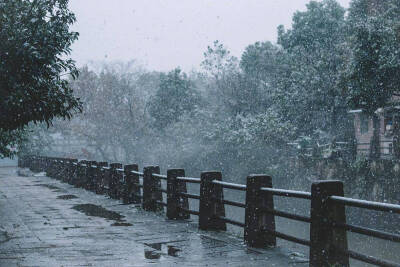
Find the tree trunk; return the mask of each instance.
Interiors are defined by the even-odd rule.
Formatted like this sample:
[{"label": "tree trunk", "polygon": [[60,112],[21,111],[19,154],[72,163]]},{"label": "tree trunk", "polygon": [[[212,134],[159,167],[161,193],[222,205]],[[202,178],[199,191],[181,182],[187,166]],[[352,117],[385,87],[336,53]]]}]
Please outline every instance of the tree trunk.
[{"label": "tree trunk", "polygon": [[374,113],[372,116],[373,124],[373,135],[370,144],[370,158],[373,159],[379,159],[380,157],[380,123],[378,115]]},{"label": "tree trunk", "polygon": [[400,159],[400,127],[399,116],[397,115],[395,115],[393,119],[393,154],[395,158],[396,159]]}]

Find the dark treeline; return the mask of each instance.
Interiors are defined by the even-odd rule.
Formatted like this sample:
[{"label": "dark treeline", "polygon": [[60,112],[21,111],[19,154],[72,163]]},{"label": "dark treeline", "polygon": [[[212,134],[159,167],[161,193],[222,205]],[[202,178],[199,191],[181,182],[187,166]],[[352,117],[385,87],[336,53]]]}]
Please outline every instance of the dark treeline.
[{"label": "dark treeline", "polygon": [[[163,167],[183,167],[194,174],[203,170],[216,169],[221,170],[232,180],[242,179],[251,172],[267,172],[281,179],[291,174],[282,164],[288,160],[288,143],[305,136],[322,143],[334,140],[349,141],[354,137],[353,121],[347,112],[353,108],[362,108],[371,114],[378,108],[385,105],[400,85],[400,19],[400,5],[397,0],[377,1],[353,0],[348,12],[334,0],[325,0],[320,2],[310,1],[305,12],[295,12],[290,30],[279,25],[277,42],[257,42],[246,47],[240,58],[233,57],[226,46],[216,41],[207,48],[199,70],[186,73],[177,68],[165,73],[150,71],[140,67],[135,62],[106,64],[81,68],[79,78],[71,81],[75,94],[83,103],[83,112],[76,115],[71,121],[56,121],[49,131],[45,125],[32,126],[29,135],[30,141],[23,144],[23,153],[56,154],[64,156],[87,157],[96,160],[134,162],[141,164],[159,164]],[[75,150],[71,147],[61,150],[55,150],[55,141],[79,141],[86,148]]]}]

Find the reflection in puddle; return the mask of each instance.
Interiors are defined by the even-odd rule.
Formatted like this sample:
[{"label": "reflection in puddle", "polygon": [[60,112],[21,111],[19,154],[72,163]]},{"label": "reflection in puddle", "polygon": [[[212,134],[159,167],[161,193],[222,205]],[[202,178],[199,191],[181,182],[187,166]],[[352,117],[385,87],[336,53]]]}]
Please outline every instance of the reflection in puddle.
[{"label": "reflection in puddle", "polygon": [[161,254],[157,251],[145,249],[144,251],[144,255],[146,259],[159,259],[161,256]]},{"label": "reflection in puddle", "polygon": [[163,255],[167,255],[175,257],[178,257],[181,250],[181,249],[177,247],[172,245],[168,245],[167,243],[145,243],[145,245],[153,249],[153,250],[145,248],[144,253],[145,258],[148,259],[158,259]]},{"label": "reflection in puddle", "polygon": [[167,247],[168,249],[168,255],[176,257],[178,256],[178,252],[179,252],[182,250],[178,248],[177,247],[168,245]]}]

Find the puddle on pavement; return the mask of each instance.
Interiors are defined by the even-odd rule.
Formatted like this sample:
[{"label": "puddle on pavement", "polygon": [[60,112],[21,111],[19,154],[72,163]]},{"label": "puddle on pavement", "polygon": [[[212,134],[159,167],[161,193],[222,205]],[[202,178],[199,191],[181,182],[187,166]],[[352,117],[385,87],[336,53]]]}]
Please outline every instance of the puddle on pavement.
[{"label": "puddle on pavement", "polygon": [[81,204],[71,207],[74,209],[83,213],[88,216],[100,217],[103,218],[117,221],[121,221],[121,219],[126,216],[124,216],[116,212],[112,211],[106,209],[101,206],[92,204]]},{"label": "puddle on pavement", "polygon": [[56,197],[58,198],[56,199],[60,199],[67,200],[79,198],[77,196],[73,195],[61,195]]},{"label": "puddle on pavement", "polygon": [[110,225],[113,226],[132,226],[132,224],[131,223],[121,222],[116,222]]},{"label": "puddle on pavement", "polygon": [[62,189],[58,187],[53,185],[47,184],[37,184],[33,186],[39,186],[46,187],[52,190],[60,190]]},{"label": "puddle on pavement", "polygon": [[181,249],[177,247],[172,245],[168,245],[167,243],[145,243],[145,245],[153,249],[149,249],[145,248],[144,251],[144,255],[146,259],[158,259],[163,255],[167,255],[175,257],[178,257],[181,250]]},{"label": "puddle on pavement", "polygon": [[75,229],[82,228],[79,226],[75,226],[71,227],[63,227],[63,230]]}]

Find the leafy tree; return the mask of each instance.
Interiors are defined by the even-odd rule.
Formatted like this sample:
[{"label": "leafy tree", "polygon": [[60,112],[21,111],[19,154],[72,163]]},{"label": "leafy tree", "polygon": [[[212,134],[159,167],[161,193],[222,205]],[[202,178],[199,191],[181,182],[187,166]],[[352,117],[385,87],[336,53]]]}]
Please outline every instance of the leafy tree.
[{"label": "leafy tree", "polygon": [[244,106],[244,113],[249,113],[256,114],[265,112],[265,110],[273,105],[273,96],[276,91],[277,84],[276,83],[280,75],[282,65],[280,64],[279,55],[281,50],[278,46],[274,45],[270,42],[257,42],[247,47],[246,48],[241,57],[240,63],[242,87],[241,101]]},{"label": "leafy tree", "polygon": [[372,115],[374,130],[373,141],[375,145],[371,146],[373,157],[379,157],[379,122],[377,114],[375,112],[378,108],[386,106],[391,100],[394,94],[399,91],[400,83],[400,2],[396,0],[379,1],[363,0],[353,0],[350,7],[347,24],[350,37],[349,42],[351,52],[347,67],[344,72],[342,81],[349,94],[349,104],[354,108],[361,108],[368,114]]},{"label": "leafy tree", "polygon": [[54,117],[70,118],[74,111],[80,110],[80,102],[74,96],[67,80],[63,79],[64,75],[78,76],[78,72],[72,60],[65,57],[71,52],[70,45],[78,38],[78,33],[70,31],[69,27],[75,20],[74,14],[68,10],[68,0],[0,0],[0,130],[7,131],[20,130],[30,122],[45,122],[49,124]]},{"label": "leafy tree", "polygon": [[129,67],[130,63],[125,64],[119,63],[97,66],[98,73],[92,71],[87,67],[80,69],[80,76],[71,84],[77,97],[83,100],[83,112],[70,121],[66,122],[57,121],[55,125],[63,135],[69,138],[75,137],[91,145],[91,152],[94,152],[94,156],[108,161],[124,158],[127,160],[132,159],[131,155],[135,153],[142,139],[138,137],[148,134],[148,130],[147,126],[149,118],[146,108],[150,94],[154,87],[158,86],[158,73],[150,73],[134,66]]},{"label": "leafy tree", "polygon": [[346,87],[349,92],[349,101],[352,106],[358,108],[363,108],[367,113],[372,114],[379,108],[385,106],[400,87],[400,2],[395,0],[380,1],[360,0],[353,0],[351,4],[347,23],[350,36],[349,41],[351,51],[350,58],[344,77],[344,82]]},{"label": "leafy tree", "polygon": [[15,148],[21,143],[25,140],[26,133],[22,130],[18,130],[10,131],[0,129],[0,158],[5,157],[10,157],[14,155],[15,153]]},{"label": "leafy tree", "polygon": [[219,80],[224,79],[225,75],[236,70],[237,70],[237,66],[238,62],[237,58],[231,55],[229,50],[221,43],[217,40],[215,40],[212,46],[208,46],[206,51],[203,53],[204,59],[201,65],[207,73],[213,77],[218,81]]},{"label": "leafy tree", "polygon": [[307,5],[307,10],[303,12],[296,12],[293,17],[292,29],[286,30],[281,25],[278,29],[278,43],[282,46],[283,50],[279,55],[281,67],[277,84],[278,91],[276,95],[277,107],[283,117],[288,119],[294,124],[298,126],[299,135],[311,135],[315,132],[324,131],[329,133],[333,136],[344,134],[343,129],[349,129],[346,114],[346,96],[338,85],[339,79],[339,71],[343,66],[345,57],[347,52],[344,33],[345,25],[345,10],[335,0],[325,0],[320,2],[312,1]]},{"label": "leafy tree", "polygon": [[160,83],[157,91],[151,101],[149,109],[150,114],[155,120],[155,126],[161,129],[170,124],[179,121],[180,117],[184,114],[195,110],[200,100],[199,96],[192,83],[188,78],[186,74],[181,72],[181,71],[178,67],[167,74],[161,74],[160,79]]},{"label": "leafy tree", "polygon": [[56,128],[49,128],[43,123],[39,123],[35,125],[31,123],[22,131],[21,139],[18,143],[18,153],[29,155],[51,155],[52,151],[52,145],[54,145],[54,139],[52,134]]},{"label": "leafy tree", "polygon": [[279,47],[275,45],[270,42],[257,42],[253,44],[248,46],[247,46],[241,57],[240,66],[244,73],[249,77],[261,82],[263,86],[268,87],[268,86],[278,73],[279,67],[279,62],[278,57]]},{"label": "leafy tree", "polygon": [[211,95],[214,95],[212,105],[218,108],[216,114],[223,114],[227,113],[233,115],[235,115],[243,111],[243,107],[241,102],[245,100],[242,89],[245,81],[240,73],[238,59],[230,54],[229,49],[217,40],[213,42],[212,46],[208,46],[206,51],[204,53],[204,59],[201,64],[202,67],[208,79],[208,87]]}]

